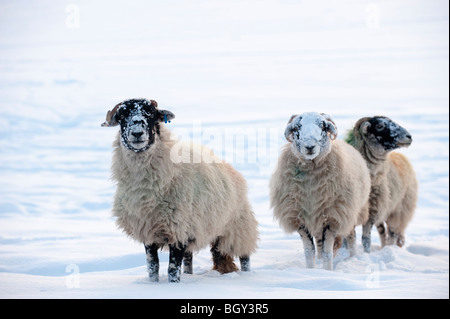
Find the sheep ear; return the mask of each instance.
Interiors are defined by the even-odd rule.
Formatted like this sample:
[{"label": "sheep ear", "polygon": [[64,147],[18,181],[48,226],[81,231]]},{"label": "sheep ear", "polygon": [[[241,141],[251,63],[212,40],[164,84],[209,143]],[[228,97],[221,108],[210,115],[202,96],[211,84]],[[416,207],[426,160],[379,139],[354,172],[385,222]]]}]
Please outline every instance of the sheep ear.
[{"label": "sheep ear", "polygon": [[159,110],[159,121],[161,122],[165,122],[165,123],[169,122],[169,124],[171,120],[175,118],[175,114],[167,110]]},{"label": "sheep ear", "polygon": [[336,125],[329,114],[323,113],[320,114],[325,118],[326,122],[326,128],[329,133],[330,133],[330,137],[332,140],[336,139],[336,138],[338,134],[337,126]]},{"label": "sheep ear", "polygon": [[113,109],[108,111],[106,117],[106,121],[101,124],[102,127],[109,127],[116,126],[119,124],[115,116],[119,107],[123,104],[122,103],[118,103]]}]

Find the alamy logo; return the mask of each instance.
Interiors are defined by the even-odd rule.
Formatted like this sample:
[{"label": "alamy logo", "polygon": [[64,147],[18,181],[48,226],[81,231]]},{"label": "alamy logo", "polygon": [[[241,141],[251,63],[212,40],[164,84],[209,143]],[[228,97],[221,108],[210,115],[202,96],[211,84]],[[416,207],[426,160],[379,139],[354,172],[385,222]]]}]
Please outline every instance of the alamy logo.
[{"label": "alamy logo", "polygon": [[[220,163],[224,161],[230,163],[237,163],[256,164],[260,166],[268,166],[272,163],[276,163],[279,149],[279,139],[280,133],[277,128],[219,128],[212,126],[202,128],[201,122],[198,121],[193,123],[193,130],[183,129],[177,129],[177,131],[172,133],[172,139],[177,140],[170,152],[170,157],[173,163]],[[191,136],[187,140],[185,136]],[[180,135],[184,138],[178,139]]]},{"label": "alamy logo", "polygon": [[67,14],[65,22],[65,24],[68,29],[76,29],[80,28],[80,9],[78,5],[72,4],[70,4],[65,7],[65,10]]},{"label": "alamy logo", "polygon": [[74,264],[70,264],[66,266],[66,273],[70,273],[69,274],[66,278],[66,287],[70,289],[73,289],[80,288],[80,269],[78,265]]}]

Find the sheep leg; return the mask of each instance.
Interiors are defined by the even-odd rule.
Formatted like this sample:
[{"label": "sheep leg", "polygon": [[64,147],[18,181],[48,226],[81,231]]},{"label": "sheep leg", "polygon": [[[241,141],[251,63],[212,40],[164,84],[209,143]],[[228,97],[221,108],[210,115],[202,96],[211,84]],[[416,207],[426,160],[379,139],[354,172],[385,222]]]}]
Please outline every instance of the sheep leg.
[{"label": "sheep leg", "polygon": [[183,272],[186,274],[193,274],[193,266],[192,261],[193,257],[193,253],[189,251],[185,251],[183,261]]},{"label": "sheep leg", "polygon": [[158,252],[159,246],[156,244],[152,244],[150,245],[145,245],[146,256],[147,262],[147,268],[149,275],[149,277],[150,281],[154,282],[158,282],[159,280],[159,263]]},{"label": "sheep leg", "polygon": [[307,268],[314,268],[315,266],[315,249],[314,242],[313,238],[305,226],[300,226],[298,233],[299,233],[303,243],[304,248],[304,252],[306,260],[306,264]]},{"label": "sheep leg", "polygon": [[362,239],[362,243],[364,250],[364,252],[369,253],[370,253],[371,247],[371,230],[374,222],[369,220],[366,224],[363,225]]},{"label": "sheep leg", "polygon": [[346,247],[349,251],[350,252],[350,256],[352,256],[356,255],[356,231],[354,228],[353,231],[347,236],[345,240],[346,242]]},{"label": "sheep leg", "polygon": [[323,267],[324,269],[332,271],[333,269],[333,251],[334,243],[336,238],[336,234],[335,232],[331,230],[329,225],[328,225],[324,227],[323,232],[323,249],[322,253]]},{"label": "sheep leg", "polygon": [[245,271],[246,272],[250,271],[250,257],[248,256],[241,256],[240,258],[239,256],[241,268],[241,271]]},{"label": "sheep leg", "polygon": [[333,245],[333,256],[336,256],[338,252],[338,250],[342,247],[343,243],[343,240],[341,236],[336,236]]},{"label": "sheep leg", "polygon": [[399,231],[399,227],[394,227],[387,222],[386,221],[387,227],[387,231],[388,235],[386,239],[386,244],[389,245],[396,245],[400,247],[404,246],[405,241],[404,232],[400,230]]},{"label": "sheep leg", "polygon": [[221,238],[222,237],[218,237],[215,242],[211,245],[211,250],[213,262],[213,270],[218,270],[221,274],[233,272],[238,270],[237,266],[234,264],[233,259],[230,255],[224,254],[220,251],[219,250],[219,246]]},{"label": "sheep leg", "polygon": [[395,245],[397,243],[398,237],[398,233],[390,229],[389,230],[389,234],[387,242],[388,245]]},{"label": "sheep leg", "polygon": [[402,243],[404,240],[399,231],[395,229],[390,225],[388,223],[387,227],[387,231],[388,235],[386,239],[387,246],[388,245],[393,245],[397,244],[400,247],[402,247]]},{"label": "sheep leg", "polygon": [[317,255],[318,259],[322,259],[323,243],[323,232],[322,234],[318,233],[320,234],[316,234],[315,239],[317,250]]},{"label": "sheep leg", "polygon": [[384,223],[385,222],[382,222],[376,226],[379,234],[380,239],[381,247],[384,247],[386,244],[387,238],[386,233],[386,229]]},{"label": "sheep leg", "polygon": [[398,233],[397,242],[396,244],[398,245],[396,246],[403,247],[405,243],[405,237],[404,233]]},{"label": "sheep leg", "polygon": [[169,245],[169,257],[168,278],[169,282],[173,283],[176,282],[180,282],[181,268],[184,254],[187,246],[180,243],[175,244]]}]

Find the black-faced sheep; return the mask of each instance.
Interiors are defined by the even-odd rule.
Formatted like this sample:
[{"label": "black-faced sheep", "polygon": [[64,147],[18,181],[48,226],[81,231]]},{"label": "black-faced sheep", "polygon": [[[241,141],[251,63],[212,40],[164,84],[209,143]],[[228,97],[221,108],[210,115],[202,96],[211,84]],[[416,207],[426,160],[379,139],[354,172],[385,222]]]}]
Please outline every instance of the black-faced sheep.
[{"label": "black-faced sheep", "polygon": [[101,126],[113,126],[120,125],[120,130],[113,145],[112,177],[117,183],[113,209],[117,225],[131,237],[145,245],[150,281],[159,281],[159,268],[158,249],[169,247],[169,261],[168,278],[169,282],[179,282],[182,262],[184,257],[184,273],[192,273],[192,252],[211,244],[214,267],[220,274],[238,270],[233,261],[234,257],[240,257],[242,271],[249,271],[249,257],[256,249],[258,236],[257,223],[247,197],[246,181],[232,166],[217,159],[208,163],[194,163],[193,159],[206,153],[211,154],[201,146],[196,148],[189,144],[190,153],[186,161],[172,161],[173,146],[180,142],[170,138],[170,133],[163,124],[175,118],[172,112],[158,109],[156,101],[143,99],[131,99],[120,103],[107,113],[107,120]]},{"label": "black-faced sheep", "polygon": [[292,116],[287,125],[285,132],[285,136],[288,142],[283,149],[279,159],[277,167],[270,180],[270,198],[274,216],[286,232],[290,233],[295,231],[299,232],[303,243],[307,267],[312,269],[315,265],[315,249],[313,236],[316,240],[319,256],[323,261],[323,268],[333,270],[333,247],[339,238],[346,237],[349,245],[351,254],[355,254],[355,226],[365,223],[368,216],[368,201],[370,189],[370,177],[368,169],[361,155],[353,148],[345,142],[335,139],[337,135],[337,128],[329,115],[312,112]]},{"label": "black-faced sheep", "polygon": [[[416,205],[417,199],[418,185],[415,174],[411,164],[405,156],[397,152],[390,152],[395,149],[409,146],[413,141],[408,131],[387,117],[379,116],[362,118],[356,122],[353,130],[349,132],[346,140],[360,152],[366,161],[371,177],[371,191],[369,203],[369,220],[363,227],[362,241],[365,252],[370,252],[371,246],[371,226],[376,225],[380,238],[381,246],[396,244],[401,247],[405,240],[405,229],[412,218]],[[384,222],[387,226],[387,234]]]}]

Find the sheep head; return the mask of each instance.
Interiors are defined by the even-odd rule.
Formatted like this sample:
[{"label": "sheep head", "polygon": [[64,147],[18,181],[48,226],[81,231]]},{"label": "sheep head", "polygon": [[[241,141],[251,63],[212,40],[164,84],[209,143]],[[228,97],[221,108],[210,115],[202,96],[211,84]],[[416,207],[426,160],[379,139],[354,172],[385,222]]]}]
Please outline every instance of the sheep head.
[{"label": "sheep head", "polygon": [[412,142],[411,134],[404,128],[387,117],[383,116],[376,116],[372,117],[366,117],[359,119],[355,125],[353,133],[354,137],[352,138],[362,140],[367,145],[372,152],[379,155],[383,155],[395,149],[402,147],[408,147]]},{"label": "sheep head", "polygon": [[328,114],[312,112],[308,112],[300,115],[293,115],[289,121],[285,130],[285,136],[288,141],[292,143],[292,149],[302,158],[306,160],[313,160],[320,154],[325,155],[331,150],[331,140],[334,140],[337,136],[337,128],[334,122]]},{"label": "sheep head", "polygon": [[159,110],[157,102],[153,100],[139,99],[129,99],[118,104],[111,110],[107,112],[106,121],[101,125],[110,127],[120,125],[122,144],[130,150],[138,153],[147,150],[155,141],[156,134],[160,135],[159,128],[160,122],[170,122],[175,116],[172,112],[165,110]]}]

